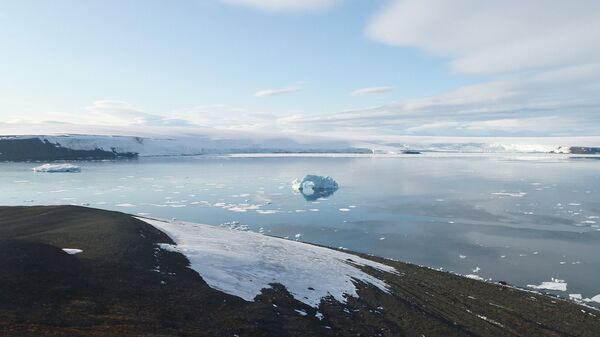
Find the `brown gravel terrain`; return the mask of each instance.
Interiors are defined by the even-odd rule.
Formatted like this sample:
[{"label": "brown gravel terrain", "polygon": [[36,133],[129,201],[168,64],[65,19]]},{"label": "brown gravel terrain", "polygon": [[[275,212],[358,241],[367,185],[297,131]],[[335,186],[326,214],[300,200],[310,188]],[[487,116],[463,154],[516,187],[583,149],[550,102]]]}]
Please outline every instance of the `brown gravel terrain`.
[{"label": "brown gravel terrain", "polygon": [[[385,280],[393,290],[389,295],[371,286],[359,285],[359,299],[351,298],[344,304],[328,299],[322,301],[319,311],[325,315],[321,321],[315,316],[316,310],[292,298],[283,286],[275,284],[251,302],[211,289],[197,273],[189,268],[187,259],[181,254],[158,249],[156,243],[172,241],[163,233],[151,226],[126,214],[73,206],[48,206],[44,207],[0,207],[0,336],[437,336],[600,336],[600,312],[561,300],[496,284],[485,283],[404,263],[363,256],[395,267],[400,274],[393,275],[366,268],[366,272]],[[68,256],[61,248],[82,248],[83,253]],[[301,316],[294,309],[304,309],[309,315]]]}]

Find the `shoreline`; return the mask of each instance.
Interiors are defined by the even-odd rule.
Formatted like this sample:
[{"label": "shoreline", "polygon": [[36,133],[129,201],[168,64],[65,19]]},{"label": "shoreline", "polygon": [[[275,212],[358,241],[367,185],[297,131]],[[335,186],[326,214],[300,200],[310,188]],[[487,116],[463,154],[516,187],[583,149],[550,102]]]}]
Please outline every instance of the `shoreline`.
[{"label": "shoreline", "polygon": [[[400,263],[427,269],[431,271],[443,273],[492,285],[497,285],[528,293],[545,296],[554,300],[558,300],[577,305],[600,312],[600,301],[596,307],[593,301],[575,300],[569,297],[563,297],[555,293],[547,292],[543,289],[535,290],[536,289],[522,287],[498,280],[488,279],[473,277],[478,275],[465,275],[454,272],[408,262],[350,250],[327,246],[275,236],[265,233],[259,233],[251,231],[248,232],[231,229],[222,228],[223,232],[244,233],[249,233],[253,235],[259,235],[278,240],[300,243],[305,245],[317,247],[339,252],[350,255],[354,255],[365,259],[376,260],[383,264]],[[176,252],[179,252],[176,246],[179,244],[168,232],[157,223],[190,225],[221,229],[221,227],[205,224],[159,218],[147,216],[128,214],[131,216],[146,222],[164,233],[172,239],[176,243],[173,248],[169,248]],[[392,275],[398,271],[391,271]],[[185,251],[180,252],[186,256]]]},{"label": "shoreline", "polygon": [[[178,252],[160,249],[160,243],[176,244],[178,239],[128,214],[74,206],[37,206],[33,207],[0,207],[0,259],[6,270],[0,278],[0,331],[5,336],[74,335],[106,336],[158,334],[162,335],[219,336],[303,336],[307,335],[338,336],[372,335],[393,336],[470,336],[557,335],[592,336],[600,327],[600,312],[575,303],[530,291],[471,279],[414,265],[346,251],[342,253],[390,266],[398,270],[395,274],[365,266],[356,266],[363,272],[386,283],[390,290],[389,294],[375,286],[362,282],[355,283],[357,297],[348,296],[345,304],[328,296],[315,307],[297,300],[287,288],[275,281],[250,301],[212,288],[202,276],[203,272],[194,270],[194,261]],[[301,245],[325,248],[283,239],[275,239]],[[74,254],[66,253],[63,248],[83,250]]]}]

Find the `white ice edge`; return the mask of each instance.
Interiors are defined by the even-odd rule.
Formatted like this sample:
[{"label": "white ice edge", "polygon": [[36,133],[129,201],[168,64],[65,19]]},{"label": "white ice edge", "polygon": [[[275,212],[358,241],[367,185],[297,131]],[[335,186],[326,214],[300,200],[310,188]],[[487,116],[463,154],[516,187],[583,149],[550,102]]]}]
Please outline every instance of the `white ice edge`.
[{"label": "white ice edge", "polygon": [[44,164],[35,168],[31,169],[35,172],[45,172],[49,173],[64,172],[80,172],[80,167],[72,164]]},{"label": "white ice edge", "polygon": [[543,290],[566,291],[567,291],[567,284],[568,283],[563,280],[555,279],[553,277],[552,281],[545,281],[543,282],[539,285],[532,285],[530,284],[526,286],[533,289]]},{"label": "white ice edge", "polygon": [[[570,156],[568,146],[584,146],[595,147],[600,146],[600,136],[568,137],[440,137],[418,136],[376,136],[349,137],[339,134],[320,135],[282,132],[256,132],[239,130],[199,127],[149,126],[140,131],[140,127],[124,126],[111,126],[46,123],[29,124],[17,123],[0,123],[0,138],[25,139],[35,138],[75,150],[90,150],[101,149],[106,151],[135,152],[142,156],[168,156],[210,154],[230,154],[242,156],[359,156],[375,154],[402,155],[403,150],[414,149],[437,156],[442,153],[497,154],[534,153],[541,154],[553,151]],[[537,159],[525,156],[524,160]]]},{"label": "white ice edge", "polygon": [[389,294],[389,287],[384,281],[362,271],[358,266],[368,266],[384,272],[397,274],[396,269],[387,265],[335,250],[299,242],[272,237],[257,233],[241,231],[207,225],[136,217],[166,233],[177,245],[161,244],[161,248],[182,253],[190,260],[191,266],[213,288],[252,302],[263,288],[270,288],[271,283],[281,283],[299,301],[316,308],[324,297],[330,296],[344,304],[347,297],[358,297],[355,282],[361,282],[372,285]]}]

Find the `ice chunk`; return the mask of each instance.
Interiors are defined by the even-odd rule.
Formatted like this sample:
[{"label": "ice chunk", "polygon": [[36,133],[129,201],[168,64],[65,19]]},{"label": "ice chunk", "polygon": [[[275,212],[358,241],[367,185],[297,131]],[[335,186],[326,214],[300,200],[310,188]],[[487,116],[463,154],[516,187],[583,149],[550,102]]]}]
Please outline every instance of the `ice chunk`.
[{"label": "ice chunk", "polygon": [[308,175],[301,179],[297,179],[292,182],[292,188],[297,191],[302,191],[306,189],[317,190],[322,189],[337,190],[339,187],[338,183],[332,178],[328,176]]},{"label": "ice chunk", "polygon": [[75,165],[69,164],[46,164],[39,166],[32,169],[33,171],[38,172],[56,173],[57,172],[79,172],[81,171],[80,167]]},{"label": "ice chunk", "polygon": [[591,298],[588,298],[584,299],[584,301],[589,302],[593,302],[600,303],[600,294],[597,295]]},{"label": "ice chunk", "polygon": [[500,192],[495,192],[490,194],[495,195],[502,197],[523,197],[528,194],[524,192],[517,192],[515,193],[511,192],[507,192],[504,191]]},{"label": "ice chunk", "polygon": [[540,290],[546,290],[563,291],[567,291],[567,284],[564,280],[556,279],[552,278],[552,281],[549,281],[543,282],[539,285],[527,285],[527,287]]},{"label": "ice chunk", "polygon": [[255,211],[260,214],[274,214],[279,213],[282,211],[274,210],[261,210],[259,209]]},{"label": "ice chunk", "polygon": [[573,300],[582,300],[582,295],[580,294],[569,294],[569,298]]},{"label": "ice chunk", "polygon": [[306,200],[316,200],[320,198],[325,198],[333,194],[339,187],[338,183],[332,178],[328,176],[307,175],[300,179],[295,179],[292,183],[292,189],[297,192],[303,195]]}]

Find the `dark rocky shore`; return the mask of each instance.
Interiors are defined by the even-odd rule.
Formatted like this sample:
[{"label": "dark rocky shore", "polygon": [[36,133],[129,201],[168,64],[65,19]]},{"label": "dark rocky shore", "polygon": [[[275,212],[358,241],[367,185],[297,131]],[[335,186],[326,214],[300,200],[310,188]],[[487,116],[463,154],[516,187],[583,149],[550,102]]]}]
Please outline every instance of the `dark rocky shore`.
[{"label": "dark rocky shore", "polygon": [[138,153],[122,152],[117,152],[116,150],[108,151],[100,149],[88,150],[76,150],[63,147],[38,138],[28,138],[0,137],[0,161],[45,161],[68,160],[101,160],[130,159],[137,158]]},{"label": "dark rocky shore", "polygon": [[[0,336],[447,336],[600,336],[600,312],[565,301],[500,285],[481,282],[408,264],[371,257],[363,256],[395,267],[400,275],[392,275],[365,267],[365,271],[383,279],[391,286],[392,294],[387,294],[372,286],[359,285],[359,299],[351,298],[345,304],[325,299],[318,310],[326,317],[322,320],[315,318],[316,310],[296,300],[281,285],[266,289],[251,303],[209,287],[196,272],[188,268],[188,260],[181,254],[158,249],[156,243],[172,242],[165,234],[151,226],[126,214],[72,206],[50,206],[46,207],[0,207]],[[74,255],[66,254],[61,248],[79,248],[84,252]],[[301,316],[293,309],[304,309],[309,315]],[[160,272],[154,271],[158,264]]]}]

